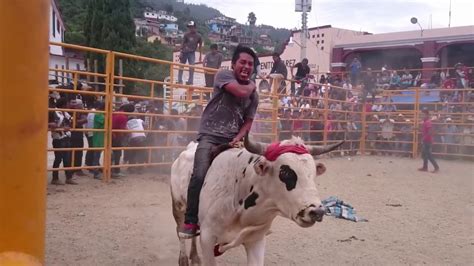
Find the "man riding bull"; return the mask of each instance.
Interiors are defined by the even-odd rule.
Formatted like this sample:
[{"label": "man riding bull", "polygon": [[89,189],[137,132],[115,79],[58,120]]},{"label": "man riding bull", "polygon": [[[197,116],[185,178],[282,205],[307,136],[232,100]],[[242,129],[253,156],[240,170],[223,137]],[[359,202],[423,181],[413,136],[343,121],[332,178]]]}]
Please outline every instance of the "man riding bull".
[{"label": "man riding bull", "polygon": [[241,140],[250,129],[258,106],[258,97],[255,84],[250,78],[253,72],[256,55],[250,48],[242,46],[238,46],[234,52],[232,59],[232,70],[221,70],[216,75],[214,83],[214,91],[213,96],[203,112],[198,137],[198,145],[194,159],[193,173],[189,184],[187,196],[187,205],[185,217],[185,222],[179,233],[180,238],[191,238],[196,236],[199,228],[198,223],[198,212],[200,192],[206,175],[211,163],[211,150],[215,147],[222,144],[227,144],[234,145]]}]

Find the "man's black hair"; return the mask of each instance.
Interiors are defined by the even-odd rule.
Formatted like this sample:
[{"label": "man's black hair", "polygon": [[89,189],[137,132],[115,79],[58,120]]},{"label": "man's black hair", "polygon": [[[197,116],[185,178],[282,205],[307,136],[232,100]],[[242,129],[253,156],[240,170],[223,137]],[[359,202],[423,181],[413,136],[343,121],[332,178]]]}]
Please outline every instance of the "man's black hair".
[{"label": "man's black hair", "polygon": [[241,53],[246,53],[250,55],[254,59],[254,63],[257,59],[257,56],[254,51],[250,48],[246,46],[238,45],[235,50],[232,57],[232,64],[235,64],[236,62],[239,58]]},{"label": "man's black hair", "polygon": [[65,108],[67,106],[68,100],[66,97],[63,97],[59,98],[56,102],[56,107],[59,108]]},{"label": "man's black hair", "polygon": [[217,50],[218,49],[218,45],[216,44],[211,44],[210,47],[210,49],[216,49]]},{"label": "man's black hair", "polygon": [[272,52],[272,56],[280,57],[280,54],[278,52],[274,52],[273,54]]}]

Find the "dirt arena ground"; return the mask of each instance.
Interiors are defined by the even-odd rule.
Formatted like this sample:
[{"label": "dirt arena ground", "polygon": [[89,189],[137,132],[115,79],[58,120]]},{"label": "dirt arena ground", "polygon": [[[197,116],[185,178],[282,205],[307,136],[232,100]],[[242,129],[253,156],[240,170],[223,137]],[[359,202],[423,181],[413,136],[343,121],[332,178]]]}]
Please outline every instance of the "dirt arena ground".
[{"label": "dirt arena ground", "polygon": [[[474,233],[473,226],[474,208],[473,193],[474,166],[473,162],[439,161],[442,170],[439,174],[423,173],[416,171],[422,161],[418,160],[368,156],[364,157],[322,159],[328,169],[326,174],[318,178],[317,182],[322,199],[334,195],[353,205],[361,217],[367,218],[370,222],[358,223],[327,217],[323,221],[310,228],[304,229],[283,218],[276,219],[267,240],[266,265],[341,265],[345,264],[372,265],[425,264],[474,265]],[[169,190],[169,176],[149,173],[139,176],[129,176],[107,185],[88,177],[78,178],[79,186],[48,187],[47,230],[47,265],[176,265],[178,256],[178,242],[176,238],[174,221],[171,212],[171,202]],[[235,248],[217,259],[220,265],[245,265],[244,248]]]}]

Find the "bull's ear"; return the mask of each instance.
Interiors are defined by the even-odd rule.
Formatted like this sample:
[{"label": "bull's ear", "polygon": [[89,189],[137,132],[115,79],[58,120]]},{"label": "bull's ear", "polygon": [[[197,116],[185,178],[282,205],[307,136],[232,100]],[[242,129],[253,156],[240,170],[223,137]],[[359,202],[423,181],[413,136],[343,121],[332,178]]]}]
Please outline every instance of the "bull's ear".
[{"label": "bull's ear", "polygon": [[316,175],[319,176],[325,173],[326,169],[325,165],[321,163],[317,163],[316,168]]},{"label": "bull's ear", "polygon": [[257,174],[261,176],[263,176],[270,172],[271,170],[271,163],[262,156],[259,159],[254,165],[254,169]]}]

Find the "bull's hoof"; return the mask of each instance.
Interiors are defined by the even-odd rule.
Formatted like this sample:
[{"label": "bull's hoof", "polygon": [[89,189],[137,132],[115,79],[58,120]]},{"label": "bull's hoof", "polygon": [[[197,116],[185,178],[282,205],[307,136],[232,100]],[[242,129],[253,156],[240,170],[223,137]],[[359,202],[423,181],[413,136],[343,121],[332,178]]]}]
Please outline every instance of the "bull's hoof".
[{"label": "bull's hoof", "polygon": [[218,244],[216,244],[214,248],[214,256],[216,257],[220,256],[225,252],[220,252],[219,249],[220,245]]}]

